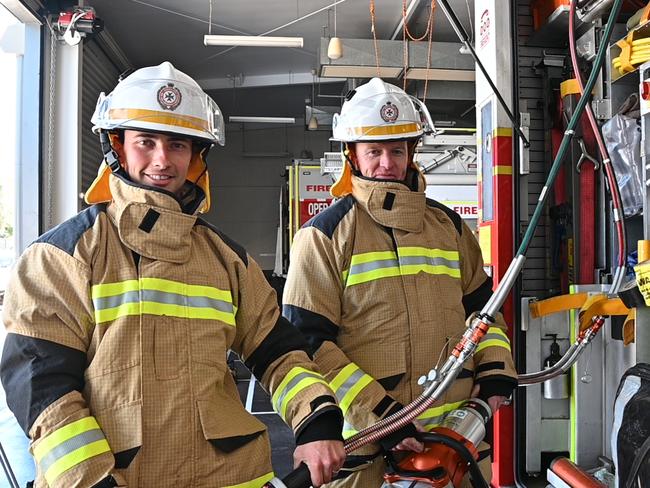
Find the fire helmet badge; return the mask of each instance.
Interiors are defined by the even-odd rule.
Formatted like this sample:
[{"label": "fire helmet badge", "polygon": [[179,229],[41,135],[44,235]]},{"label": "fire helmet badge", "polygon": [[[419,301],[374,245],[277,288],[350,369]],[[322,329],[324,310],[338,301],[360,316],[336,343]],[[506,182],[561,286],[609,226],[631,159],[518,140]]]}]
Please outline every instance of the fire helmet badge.
[{"label": "fire helmet badge", "polygon": [[169,83],[161,87],[160,88],[157,93],[157,100],[159,104],[163,109],[170,110],[174,110],[181,104],[182,96],[180,90],[171,83]]},{"label": "fire helmet badge", "polygon": [[382,119],[386,122],[390,122],[391,123],[396,121],[399,115],[399,111],[397,107],[389,101],[381,107],[380,111],[380,115]]}]

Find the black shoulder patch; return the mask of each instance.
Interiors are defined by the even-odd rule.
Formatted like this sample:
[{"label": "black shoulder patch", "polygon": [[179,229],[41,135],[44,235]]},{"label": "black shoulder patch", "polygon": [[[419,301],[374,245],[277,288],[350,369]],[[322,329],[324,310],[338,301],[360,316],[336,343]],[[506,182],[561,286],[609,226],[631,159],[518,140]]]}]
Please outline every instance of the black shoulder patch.
[{"label": "black shoulder patch", "polygon": [[106,210],[106,204],[96,204],[82,211],[75,216],[51,229],[39,237],[34,243],[48,243],[64,251],[72,256],[76,245],[83,234],[85,232],[93,226],[98,215]]},{"label": "black shoulder patch", "polygon": [[247,268],[248,265],[247,251],[239,244],[233,240],[225,234],[219,229],[217,227],[201,218],[197,218],[196,225],[201,225],[206,227],[210,229],[222,239],[226,245],[232,249],[244,263]]},{"label": "black shoulder patch", "polygon": [[443,204],[432,199],[427,198],[426,200],[428,207],[436,208],[444,211],[451,220],[460,236],[462,233],[462,218],[459,214]]},{"label": "black shoulder patch", "polygon": [[336,228],[345,215],[352,209],[355,203],[355,199],[351,195],[347,195],[328,208],[313,217],[302,226],[304,227],[314,227],[318,229],[331,239]]}]

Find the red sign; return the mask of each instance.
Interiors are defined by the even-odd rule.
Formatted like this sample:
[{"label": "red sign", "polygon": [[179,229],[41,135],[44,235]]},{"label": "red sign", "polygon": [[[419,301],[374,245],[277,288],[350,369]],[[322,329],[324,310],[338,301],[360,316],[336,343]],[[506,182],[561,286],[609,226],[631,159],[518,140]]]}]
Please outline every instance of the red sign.
[{"label": "red sign", "polygon": [[332,203],[333,199],[329,198],[330,199],[304,199],[300,201],[300,226],[301,226],[314,216],[329,207]]},{"label": "red sign", "polygon": [[486,9],[481,15],[479,27],[479,31],[480,45],[481,48],[485,47],[488,43],[490,38],[490,22],[489,11]]}]

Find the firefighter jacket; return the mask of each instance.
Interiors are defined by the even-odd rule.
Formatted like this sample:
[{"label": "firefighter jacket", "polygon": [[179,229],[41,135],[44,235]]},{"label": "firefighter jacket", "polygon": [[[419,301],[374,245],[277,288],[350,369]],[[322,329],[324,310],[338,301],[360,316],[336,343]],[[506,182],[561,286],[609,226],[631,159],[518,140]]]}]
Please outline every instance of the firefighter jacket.
[{"label": "firefighter jacket", "polygon": [[0,368],[9,406],[31,440],[30,449],[37,463],[36,487],[91,487],[112,476],[121,487],[259,487],[272,477],[268,438],[264,424],[245,411],[226,361],[228,349],[236,351],[272,395],[273,407],[294,430],[299,443],[340,437],[342,419],[332,392],[306,353],[307,345],[279,313],[276,296],[257,264],[237,244],[194,214],[204,198],[202,191],[182,208],[178,200],[167,192],[145,188],[111,175],[112,203],[92,206],[42,236],[26,250],[17,264],[5,297],[4,322],[8,332]]},{"label": "firefighter jacket", "polygon": [[[458,214],[439,203],[426,199],[424,178],[417,171],[409,170],[410,186],[400,182],[370,180],[361,176],[352,176],[352,192],[312,219],[296,234],[291,251],[291,261],[283,297],[283,314],[306,335],[315,353],[314,358],[335,392],[345,416],[345,439],[417,398],[424,391],[416,382],[434,366],[446,360],[463,333],[469,315],[480,310],[491,294],[491,281],[485,273],[477,240]],[[510,346],[501,314],[457,379],[438,402],[418,418],[427,431],[439,424],[444,415],[468,398],[475,382],[481,385],[481,396],[509,395],[516,382]]]}]

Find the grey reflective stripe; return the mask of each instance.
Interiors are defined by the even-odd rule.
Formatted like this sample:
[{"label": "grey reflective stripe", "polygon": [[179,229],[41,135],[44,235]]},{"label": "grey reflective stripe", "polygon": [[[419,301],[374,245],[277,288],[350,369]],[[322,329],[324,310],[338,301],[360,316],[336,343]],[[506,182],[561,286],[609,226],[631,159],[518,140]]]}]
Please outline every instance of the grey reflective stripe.
[{"label": "grey reflective stripe", "polygon": [[380,260],[358,264],[351,266],[349,271],[349,275],[359,274],[379,269],[399,266],[397,259],[388,259],[384,260]]},{"label": "grey reflective stripe", "polygon": [[[198,308],[210,308],[229,313],[234,313],[234,307],[232,303],[207,297],[197,296],[188,296],[172,293],[153,290],[142,290],[142,301],[160,303]],[[122,294],[108,297],[93,299],[93,303],[96,310],[103,310],[117,307],[124,304],[131,303],[136,303],[140,301],[139,295],[139,291],[130,291]]]},{"label": "grey reflective stripe", "polygon": [[349,376],[335,391],[336,396],[339,401],[342,401],[347,393],[365,374],[362,370],[358,368],[354,373]]},{"label": "grey reflective stripe", "polygon": [[455,260],[450,260],[443,258],[438,257],[420,256],[408,256],[406,257],[400,257],[399,259],[400,265],[404,266],[407,265],[416,265],[420,264],[425,265],[440,266],[444,266],[455,269],[460,269],[460,263]]},{"label": "grey reflective stripe", "polygon": [[173,305],[186,306],[200,308],[212,308],[224,312],[233,313],[234,309],[232,303],[207,297],[182,295],[173,293],[154,290],[148,290],[142,290],[142,301],[161,303]]},{"label": "grey reflective stripe", "polygon": [[481,342],[491,340],[498,340],[505,343],[509,344],[510,343],[508,339],[506,339],[503,335],[492,333],[487,333],[481,340]]},{"label": "grey reflective stripe", "polygon": [[71,438],[51,449],[47,454],[46,453],[38,464],[41,472],[46,473],[51,466],[61,458],[78,449],[97,441],[106,439],[103,433],[100,429],[94,429],[82,433]]},{"label": "grey reflective stripe", "polygon": [[279,414],[285,398],[290,391],[301,381],[306,378],[314,378],[322,380],[322,376],[314,373],[305,372],[301,372],[294,377],[284,388],[284,389],[278,396],[274,403],[274,407]]},{"label": "grey reflective stripe", "polygon": [[123,304],[130,303],[139,302],[139,291],[130,291],[123,294],[100,298],[94,298],[93,303],[96,310],[100,310],[114,308],[119,306]]}]

